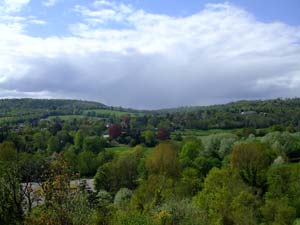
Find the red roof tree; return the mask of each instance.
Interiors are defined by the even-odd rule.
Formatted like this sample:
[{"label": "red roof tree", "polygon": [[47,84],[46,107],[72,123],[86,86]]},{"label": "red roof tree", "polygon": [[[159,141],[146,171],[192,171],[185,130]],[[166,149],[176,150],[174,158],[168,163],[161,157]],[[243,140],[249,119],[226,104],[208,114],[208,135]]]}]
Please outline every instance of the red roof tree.
[{"label": "red roof tree", "polygon": [[110,138],[113,139],[114,139],[120,136],[121,134],[121,126],[117,124],[114,124],[110,126],[108,131],[109,135]]},{"label": "red roof tree", "polygon": [[157,134],[157,139],[162,140],[166,140],[170,138],[170,134],[169,133],[166,129],[163,128],[159,129],[159,130]]}]

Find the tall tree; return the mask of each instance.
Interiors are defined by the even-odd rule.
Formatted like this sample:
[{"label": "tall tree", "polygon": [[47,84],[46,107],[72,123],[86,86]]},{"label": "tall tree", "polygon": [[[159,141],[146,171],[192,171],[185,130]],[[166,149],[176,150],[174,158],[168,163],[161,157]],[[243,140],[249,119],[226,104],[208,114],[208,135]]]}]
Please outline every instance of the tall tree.
[{"label": "tall tree", "polygon": [[176,148],[173,144],[169,143],[162,143],[158,145],[149,157],[146,162],[146,167],[150,174],[157,174],[164,175],[172,177],[177,177],[179,174],[179,165],[178,154]]},{"label": "tall tree", "polygon": [[231,163],[232,167],[236,170],[242,179],[249,185],[253,187],[257,187],[259,188],[264,186],[266,181],[266,173],[268,168],[272,161],[272,157],[269,154],[268,150],[265,145],[258,143],[253,142],[251,143],[242,143],[234,146],[231,159]]}]

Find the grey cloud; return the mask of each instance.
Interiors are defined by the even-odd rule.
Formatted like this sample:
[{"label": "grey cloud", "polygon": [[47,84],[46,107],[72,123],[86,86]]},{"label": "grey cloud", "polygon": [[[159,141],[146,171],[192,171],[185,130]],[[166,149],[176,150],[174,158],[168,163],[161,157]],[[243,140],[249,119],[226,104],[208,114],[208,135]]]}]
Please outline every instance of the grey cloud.
[{"label": "grey cloud", "polygon": [[169,61],[164,55],[158,54],[145,55],[136,53],[129,55],[122,55],[115,53],[101,55],[101,54],[90,55],[86,57],[66,60],[65,58],[52,60],[46,59],[30,59],[30,64],[35,65],[28,71],[28,75],[16,80],[10,79],[0,85],[1,88],[16,90],[20,92],[36,92],[47,91],[51,93],[58,93],[71,98],[80,98],[98,100],[108,104],[144,108],[172,107],[182,105],[190,105],[219,103],[230,100],[240,99],[261,98],[283,96],[292,96],[299,95],[299,91],[295,88],[290,88],[279,86],[256,87],[257,79],[264,77],[275,77],[278,73],[283,74],[287,71],[285,65],[274,65],[265,63],[251,62],[246,66],[242,65],[232,65],[228,62],[207,61],[204,57],[182,65],[181,62]]},{"label": "grey cloud", "polygon": [[[43,96],[87,99],[100,101],[106,104],[142,108],[152,108],[171,107],[185,105],[203,105],[219,103],[242,99],[260,99],[280,97],[291,97],[300,96],[300,29],[282,24],[264,24],[257,21],[246,12],[232,6],[225,5],[217,10],[208,8],[198,14],[184,18],[175,18],[163,17],[137,12],[138,16],[133,13],[130,18],[143,19],[147,21],[133,21],[139,25],[129,32],[126,30],[113,33],[113,38],[109,38],[111,34],[109,30],[98,29],[94,27],[90,30],[86,24],[83,37],[74,36],[68,39],[62,38],[48,39],[46,43],[53,43],[53,48],[45,52],[34,49],[38,54],[24,54],[24,51],[10,58],[4,58],[13,66],[27,65],[28,69],[20,75],[11,74],[5,75],[0,74],[0,98],[7,95],[20,96]],[[30,43],[43,43],[47,40],[33,39],[29,37]],[[156,22],[162,19],[161,26],[153,26],[152,16]],[[60,50],[64,45],[71,46],[72,50]],[[21,48],[28,49],[27,42],[20,44]],[[217,23],[218,29],[214,29]],[[1,75],[5,78],[1,80]]]}]

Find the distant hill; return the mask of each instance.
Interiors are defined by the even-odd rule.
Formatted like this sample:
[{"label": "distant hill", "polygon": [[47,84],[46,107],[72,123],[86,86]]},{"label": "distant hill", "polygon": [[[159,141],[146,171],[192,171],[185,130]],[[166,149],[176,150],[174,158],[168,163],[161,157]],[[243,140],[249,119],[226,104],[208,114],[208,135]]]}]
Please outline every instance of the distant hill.
[{"label": "distant hill", "polygon": [[265,100],[243,100],[232,102],[225,104],[220,104],[205,106],[186,106],[182,107],[170,108],[156,110],[153,112],[162,113],[172,113],[193,112],[207,110],[227,111],[234,112],[253,111],[264,112],[262,111],[267,112],[274,110],[274,108],[278,109],[289,108],[299,108],[300,110],[300,98],[287,98],[285,99],[279,98],[275,99]]},{"label": "distant hill", "polygon": [[26,98],[22,99],[0,99],[0,122],[17,122],[30,121],[43,118],[46,118],[50,116],[67,115],[78,115],[82,114],[84,110],[97,109],[108,109],[111,108],[101,103],[89,101],[75,100],[51,99],[35,99]]},{"label": "distant hill", "polygon": [[220,105],[204,106],[180,107],[171,109],[151,110],[141,110],[129,109],[118,107],[107,106],[101,103],[90,101],[73,100],[51,99],[27,99],[4,99],[0,100],[0,124],[10,124],[23,122],[27,121],[32,122],[45,118],[52,118],[59,117],[65,119],[70,119],[86,117],[107,118],[114,118],[123,117],[127,115],[134,116],[149,116],[166,117],[165,120],[171,123],[173,127],[181,127],[195,129],[227,129],[247,127],[262,128],[280,124],[285,127],[289,126],[294,127],[300,127],[300,98],[264,100],[240,101]]},{"label": "distant hill", "polygon": [[192,129],[225,129],[248,128],[267,128],[275,125],[280,126],[273,130],[283,130],[288,129],[289,131],[300,130],[300,98],[283,99],[277,98],[279,99],[265,100],[239,101],[221,105],[185,107],[158,110],[154,113],[167,116],[172,123],[178,127]]},{"label": "distant hill", "polygon": [[93,109],[100,108],[98,109],[108,108],[107,106],[101,103],[90,101],[75,100],[53,99],[37,99],[25,98],[23,99],[0,99],[0,113],[7,113],[16,110],[68,110],[73,109],[71,110],[82,109]]}]

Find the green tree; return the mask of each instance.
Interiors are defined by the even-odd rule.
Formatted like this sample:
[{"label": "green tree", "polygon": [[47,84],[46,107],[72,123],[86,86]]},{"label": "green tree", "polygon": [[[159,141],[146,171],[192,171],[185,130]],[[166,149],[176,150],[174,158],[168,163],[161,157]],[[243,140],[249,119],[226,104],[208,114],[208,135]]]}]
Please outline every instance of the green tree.
[{"label": "green tree", "polygon": [[300,136],[300,133],[297,133],[291,134],[288,132],[271,132],[266,135],[262,138],[262,142],[267,144],[269,146],[278,151],[280,151],[281,155],[285,155],[291,159],[295,159],[297,161],[300,156],[300,144],[299,140]]},{"label": "green tree", "polygon": [[15,146],[13,142],[7,141],[6,141],[0,144],[0,161],[15,161],[17,158],[17,151]]},{"label": "green tree", "polygon": [[136,188],[138,177],[138,167],[143,153],[141,149],[137,148],[130,152],[122,154],[117,157],[110,162],[100,166],[95,177],[95,182],[97,190],[104,189],[116,193],[120,188],[124,187],[132,189]]},{"label": "green tree", "polygon": [[25,203],[23,206],[24,211],[26,211],[29,215],[32,211],[33,205],[35,201],[36,200],[40,198],[40,197],[37,193],[37,191],[33,188],[34,184],[31,183],[33,182],[38,183],[42,183],[44,180],[43,174],[49,169],[49,162],[47,158],[38,152],[33,154],[24,152],[23,153],[19,153],[18,158],[17,167],[18,165],[18,175],[22,184],[22,196],[24,200],[23,203]]},{"label": "green tree", "polygon": [[95,153],[88,151],[83,151],[85,152],[81,152],[78,156],[78,167],[79,173],[83,176],[91,176],[96,174],[97,169],[99,165],[97,158],[97,156]]},{"label": "green tree", "polygon": [[112,197],[108,192],[104,190],[100,190],[97,194],[96,198],[97,200],[96,210],[94,212],[91,219],[90,224],[104,225],[109,224],[113,212],[112,207]]},{"label": "green tree", "polygon": [[202,152],[204,148],[203,144],[202,144],[201,140],[195,139],[191,139],[193,140],[187,140],[189,141],[185,142],[179,154],[179,156],[180,162],[183,167],[187,167],[192,165],[193,161],[196,158],[200,155],[200,152]]},{"label": "green tree", "polygon": [[202,178],[206,177],[206,176],[210,170],[214,167],[218,167],[218,169],[221,165],[221,162],[216,158],[200,156],[194,160],[192,164],[193,168],[197,169],[198,171],[199,176]]},{"label": "green tree", "polygon": [[150,174],[157,174],[164,175],[172,177],[178,177],[180,171],[179,168],[179,162],[176,147],[170,143],[162,143],[157,146],[156,147],[152,153],[147,159],[146,163],[146,167]]},{"label": "green tree", "polygon": [[20,179],[18,173],[18,169],[15,163],[9,162],[5,162],[0,160],[0,215],[0,224],[21,224],[24,214],[23,216],[22,200],[23,200],[22,196],[22,192],[20,183]]},{"label": "green tree", "polygon": [[34,148],[38,150],[45,150],[47,149],[47,145],[48,139],[49,139],[51,135],[49,131],[40,131],[42,132],[38,132],[33,135],[33,138]]},{"label": "green tree", "polygon": [[83,131],[79,130],[78,130],[75,135],[74,142],[74,143],[76,147],[77,148],[81,150],[83,145],[84,135]]},{"label": "green tree", "polygon": [[78,224],[76,225],[86,224],[90,221],[91,211],[89,208],[89,204],[87,196],[80,188],[80,186],[71,187],[70,182],[72,175],[63,156],[58,154],[58,158],[51,163],[50,170],[44,175],[47,177],[46,181],[42,183],[42,188],[44,199],[44,204],[40,206],[31,214],[27,216],[25,224],[32,225],[46,224],[57,225],[69,225]]},{"label": "green tree", "polygon": [[257,210],[259,206],[259,202],[256,197],[253,194],[246,191],[241,191],[238,196],[236,196],[233,200],[231,204],[231,217],[234,224],[245,225],[257,225],[260,217],[259,211]]},{"label": "green tree", "polygon": [[232,134],[220,133],[222,134],[212,134],[205,138],[205,152],[204,156],[213,157],[217,158],[222,159],[227,155],[231,153],[232,147],[235,141],[237,141],[238,137],[236,135]]},{"label": "green tree", "polygon": [[242,179],[248,184],[253,187],[264,187],[266,180],[266,174],[267,170],[273,159],[270,157],[269,152],[265,145],[258,143],[251,142],[253,143],[242,143],[234,146],[231,159],[231,163],[232,167],[236,170]]},{"label": "green tree", "polygon": [[114,205],[115,205],[119,208],[124,209],[129,208],[129,204],[132,196],[132,191],[127,188],[121,188],[116,194],[114,200]]},{"label": "green tree", "polygon": [[60,130],[62,131],[57,132],[56,137],[57,137],[61,147],[62,148],[67,144],[69,144],[67,143],[72,144],[73,140],[73,139],[70,134],[66,131],[64,130]]},{"label": "green tree", "polygon": [[99,153],[100,151],[104,151],[105,147],[105,141],[96,136],[85,137],[83,141],[83,150],[85,151],[89,151],[95,153]]},{"label": "green tree", "polygon": [[116,225],[159,225],[149,216],[145,214],[134,211],[128,211],[130,212],[125,211],[121,211],[119,210],[115,212],[112,218],[111,224]]},{"label": "green tree", "polygon": [[143,132],[143,136],[145,140],[145,144],[150,147],[156,146],[155,145],[157,141],[156,142],[156,137],[155,132],[154,132],[151,130],[147,130]]},{"label": "green tree", "polygon": [[111,178],[110,175],[110,171],[111,163],[109,162],[110,163],[106,163],[98,168],[95,176],[94,177],[94,182],[95,188],[97,191],[104,190],[110,190],[111,186],[110,185],[109,179]]},{"label": "green tree", "polygon": [[76,148],[73,146],[69,147],[67,150],[66,149],[63,153],[65,159],[68,166],[71,170],[74,173],[78,172],[78,156],[76,154]]},{"label": "green tree", "polygon": [[299,212],[300,208],[300,164],[289,163],[289,164],[272,165],[269,170],[267,174],[267,179],[268,189],[265,195],[265,199],[268,201],[275,200],[279,201],[279,199],[287,199],[288,205],[294,208]]},{"label": "green tree", "polygon": [[203,212],[199,210],[195,204],[189,199],[177,200],[179,199],[173,198],[164,203],[153,210],[155,213],[154,217],[159,224],[185,225],[207,225],[207,224],[203,216]]},{"label": "green tree", "polygon": [[55,136],[53,136],[49,138],[48,143],[48,151],[53,153],[54,152],[59,152],[63,149],[61,149],[61,145],[58,138]]},{"label": "green tree", "polygon": [[143,181],[134,192],[131,202],[132,208],[141,212],[147,212],[160,205],[164,202],[170,199],[175,197],[179,192],[178,190],[179,186],[176,180],[163,175],[150,175],[147,180]]},{"label": "green tree", "polygon": [[[251,195],[248,187],[243,183],[241,179],[228,169],[223,169],[213,168],[206,177],[202,191],[197,194],[194,200],[199,209],[204,212],[203,218],[207,220],[207,224],[222,224],[226,225],[235,224],[234,221],[238,221],[241,216],[245,217],[253,215],[251,214],[241,215],[241,212],[238,212],[239,208],[240,207],[236,207],[237,203],[235,203],[236,201],[241,202],[236,200],[242,192],[247,191]],[[252,210],[245,210],[246,213],[252,213]]]},{"label": "green tree", "polygon": [[292,225],[294,221],[296,218],[296,209],[291,206],[290,206],[289,202],[287,198],[282,198],[278,199],[268,199],[265,204],[261,207],[261,211],[264,218],[264,221],[269,225]]},{"label": "green tree", "polygon": [[181,183],[183,187],[184,196],[185,195],[192,196],[196,194],[200,189],[201,188],[202,180],[200,176],[198,170],[190,167],[186,167],[182,172]]}]

